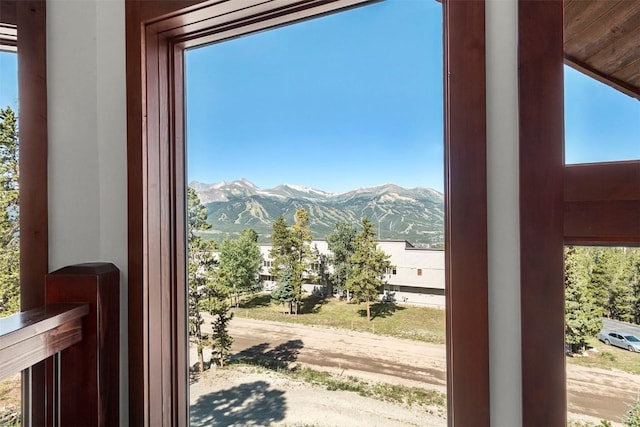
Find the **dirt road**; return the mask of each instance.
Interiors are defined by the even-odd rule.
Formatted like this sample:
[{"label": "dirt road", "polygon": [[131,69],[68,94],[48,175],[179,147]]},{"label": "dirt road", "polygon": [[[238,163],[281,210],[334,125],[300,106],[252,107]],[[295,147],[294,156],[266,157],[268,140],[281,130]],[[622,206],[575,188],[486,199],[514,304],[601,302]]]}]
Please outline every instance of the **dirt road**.
[{"label": "dirt road", "polygon": [[405,427],[409,426],[424,427],[446,427],[446,420],[438,408],[408,407],[370,397],[365,397],[352,392],[336,390],[329,391],[324,387],[288,378],[271,371],[257,371],[253,368],[245,366],[219,371],[213,369],[205,372],[198,382],[191,385],[190,418],[190,425],[196,427],[237,427],[258,426],[307,427],[311,426],[326,427]]},{"label": "dirt road", "polygon": [[[629,405],[633,404],[640,396],[640,376],[620,371],[600,369],[569,364],[567,365],[568,399],[570,413],[584,414],[613,421],[620,421],[628,409]],[[638,363],[640,363],[640,355],[638,355]]]},{"label": "dirt road", "polygon": [[233,351],[257,356],[261,355],[284,362],[297,362],[330,371],[395,384],[414,385],[446,392],[446,370],[444,346],[388,337],[382,337],[367,333],[273,322],[266,322],[236,317],[232,322],[230,333],[234,338]]},{"label": "dirt road", "polygon": [[[269,358],[283,364],[298,363],[344,375],[357,376],[373,382],[385,382],[434,389],[446,393],[446,367],[444,346],[359,332],[274,322],[259,321],[237,317],[231,322],[230,333],[234,337],[233,352]],[[599,419],[618,421],[623,416],[629,403],[635,401],[640,392],[640,376],[622,372],[590,368],[569,364],[567,368],[569,412]]]}]

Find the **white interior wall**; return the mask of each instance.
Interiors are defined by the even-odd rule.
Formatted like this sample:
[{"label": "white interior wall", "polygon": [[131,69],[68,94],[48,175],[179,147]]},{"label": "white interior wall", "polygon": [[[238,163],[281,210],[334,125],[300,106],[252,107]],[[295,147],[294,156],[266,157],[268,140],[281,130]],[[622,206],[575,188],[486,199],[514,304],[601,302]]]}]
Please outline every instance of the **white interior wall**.
[{"label": "white interior wall", "polygon": [[125,41],[124,0],[49,0],[47,4],[47,57],[49,148],[49,263],[50,271],[71,264],[99,261],[114,263],[121,271],[121,353],[120,364],[121,406],[120,411],[121,425],[128,425],[127,292],[127,227]]},{"label": "white interior wall", "polygon": [[492,426],[509,427],[521,425],[522,417],[521,335],[520,330],[520,266],[519,213],[518,135],[517,0],[487,0],[486,5],[487,142],[488,244],[489,296],[490,386],[491,420]]}]

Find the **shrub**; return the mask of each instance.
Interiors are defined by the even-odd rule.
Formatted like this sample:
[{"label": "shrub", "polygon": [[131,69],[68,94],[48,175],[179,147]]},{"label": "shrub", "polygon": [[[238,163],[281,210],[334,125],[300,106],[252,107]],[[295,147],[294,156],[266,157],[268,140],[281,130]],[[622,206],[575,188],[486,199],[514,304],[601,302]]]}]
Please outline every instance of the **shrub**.
[{"label": "shrub", "polygon": [[640,427],[640,401],[636,401],[634,405],[629,405],[629,409],[627,410],[626,417],[623,421],[623,424],[628,427]]}]

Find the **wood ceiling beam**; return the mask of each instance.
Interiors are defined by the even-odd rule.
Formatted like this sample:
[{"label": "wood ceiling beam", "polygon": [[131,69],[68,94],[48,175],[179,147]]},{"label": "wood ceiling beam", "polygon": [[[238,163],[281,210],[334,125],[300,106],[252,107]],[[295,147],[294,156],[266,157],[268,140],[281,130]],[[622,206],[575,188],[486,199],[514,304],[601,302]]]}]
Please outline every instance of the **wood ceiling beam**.
[{"label": "wood ceiling beam", "polygon": [[564,175],[564,228],[565,244],[598,245],[615,245],[636,246],[640,245],[640,161],[600,163],[565,166]]}]

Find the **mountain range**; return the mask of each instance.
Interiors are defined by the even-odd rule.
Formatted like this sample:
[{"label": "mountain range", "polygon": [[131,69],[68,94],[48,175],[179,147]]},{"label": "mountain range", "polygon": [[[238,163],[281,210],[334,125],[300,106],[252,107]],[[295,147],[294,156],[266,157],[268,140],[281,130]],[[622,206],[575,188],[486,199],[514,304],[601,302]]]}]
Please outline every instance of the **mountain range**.
[{"label": "mountain range", "polygon": [[207,220],[213,227],[205,233],[207,237],[220,240],[225,236],[237,236],[245,228],[253,228],[260,236],[260,242],[268,242],[274,220],[282,213],[288,224],[292,224],[295,212],[298,208],[305,208],[309,214],[311,233],[314,238],[324,238],[335,230],[335,224],[341,221],[359,224],[363,217],[367,217],[378,228],[378,239],[407,240],[416,246],[431,247],[442,247],[444,242],[444,194],[426,187],[404,188],[394,184],[389,184],[368,188],[361,188],[342,193],[333,193],[302,186],[285,184],[269,189],[262,189],[245,179],[233,181],[208,184],[194,181],[189,184],[197,193],[202,204],[206,206],[208,214]]}]

